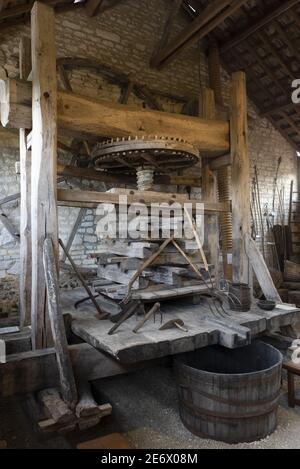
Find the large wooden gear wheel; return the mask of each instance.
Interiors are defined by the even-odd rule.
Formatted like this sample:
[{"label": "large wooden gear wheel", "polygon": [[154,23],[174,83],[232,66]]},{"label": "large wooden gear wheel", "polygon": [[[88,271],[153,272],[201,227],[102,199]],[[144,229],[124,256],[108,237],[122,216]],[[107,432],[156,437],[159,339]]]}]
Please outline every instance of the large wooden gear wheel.
[{"label": "large wooden gear wheel", "polygon": [[155,173],[163,173],[191,167],[198,163],[200,155],[198,149],[184,140],[164,137],[151,137],[146,136],[139,138],[140,137],[118,139],[98,144],[94,149],[92,153],[94,164],[96,169],[115,173],[133,173],[141,168],[153,167]]}]

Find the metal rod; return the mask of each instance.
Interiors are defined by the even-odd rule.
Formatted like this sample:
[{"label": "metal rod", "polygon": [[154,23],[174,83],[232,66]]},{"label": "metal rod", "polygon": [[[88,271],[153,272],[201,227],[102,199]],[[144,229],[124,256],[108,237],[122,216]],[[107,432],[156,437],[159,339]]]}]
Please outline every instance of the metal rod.
[{"label": "metal rod", "polygon": [[59,238],[59,243],[63,250],[73,269],[77,276],[81,282],[87,293],[93,303],[99,314],[99,319],[103,319],[107,317],[109,313],[104,313],[99,306],[92,292],[88,286],[73,260],[69,253],[68,253],[64,244],[62,240],[60,239]]}]

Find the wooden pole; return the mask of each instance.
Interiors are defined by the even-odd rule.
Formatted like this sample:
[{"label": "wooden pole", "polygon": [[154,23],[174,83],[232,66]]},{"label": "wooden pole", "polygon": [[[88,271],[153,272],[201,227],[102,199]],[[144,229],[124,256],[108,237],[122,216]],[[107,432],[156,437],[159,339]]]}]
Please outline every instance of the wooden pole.
[{"label": "wooden pole", "polygon": [[57,156],[57,85],[56,72],[55,25],[54,10],[45,4],[36,2],[33,7],[31,15],[32,71],[32,201],[32,303],[31,317],[32,321],[32,336],[33,348],[41,348],[51,345],[51,332],[46,305],[46,289],[43,264],[43,246],[46,236],[51,236],[53,244],[56,262],[58,262],[58,231],[56,187],[57,170],[56,166]]},{"label": "wooden pole", "polygon": [[[20,328],[30,325],[31,321],[31,284],[32,280],[31,245],[32,242],[31,237],[31,151],[28,151],[26,145],[28,130],[24,129],[20,129],[19,134],[20,158],[20,189],[21,193],[20,208],[20,284],[19,290],[20,298]],[[30,39],[26,37],[22,37],[20,42],[19,55],[19,70],[21,79],[27,80],[32,70],[31,57],[31,43]]]},{"label": "wooden pole", "polygon": [[232,186],[232,211],[233,233],[233,256],[232,260],[233,268],[233,282],[250,284],[250,273],[249,260],[246,253],[245,246],[245,242],[246,236],[250,234],[250,166],[248,152],[247,104],[246,80],[246,76],[244,72],[237,72],[232,75],[232,97],[231,120],[231,144],[232,166],[231,176]]},{"label": "wooden pole", "polygon": [[[205,215],[205,242],[207,245],[210,255],[210,262],[215,266],[215,284],[218,285],[219,281],[219,234],[218,219],[216,215],[210,215]],[[209,160],[203,158],[202,163],[202,199],[206,202],[217,202],[217,193],[216,178],[214,173],[211,169]],[[214,92],[212,89],[206,87],[202,89],[202,117],[205,119],[215,119],[216,114]]]},{"label": "wooden pole", "polygon": [[68,351],[68,347],[63,317],[60,305],[58,273],[56,261],[57,261],[52,241],[50,237],[48,237],[44,240],[43,249],[43,254],[44,276],[47,288],[47,293],[48,305],[51,328],[54,341],[58,368],[60,379],[60,387],[63,400],[72,408],[75,408],[77,401],[77,391],[70,356]]},{"label": "wooden pole", "polygon": [[66,248],[62,240],[60,239],[59,238],[59,243],[62,248],[64,253],[66,257],[69,261],[74,271],[81,282],[87,293],[89,297],[93,303],[99,315],[98,318],[101,319],[105,318],[107,315],[107,313],[104,313],[101,309],[96,300],[91,290],[85,281],[79,270],[73,260]]}]

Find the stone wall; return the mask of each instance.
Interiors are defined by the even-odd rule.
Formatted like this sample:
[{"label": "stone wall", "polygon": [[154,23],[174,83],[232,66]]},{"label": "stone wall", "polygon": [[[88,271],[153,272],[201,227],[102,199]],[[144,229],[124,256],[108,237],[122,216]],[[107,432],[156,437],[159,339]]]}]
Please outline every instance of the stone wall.
[{"label": "stone wall", "polygon": [[[113,9],[93,18],[87,17],[83,9],[57,15],[56,24],[56,39],[58,57],[69,56],[94,57],[100,61],[133,76],[135,80],[146,84],[154,90],[161,91],[191,98],[199,95],[200,85],[208,85],[207,67],[206,60],[198,45],[191,47],[161,71],[154,70],[149,67],[149,60],[159,40],[170,6],[169,0],[124,0]],[[282,156],[283,162],[279,176],[279,185],[284,184],[287,204],[290,180],[296,177],[296,157],[293,149],[271,125],[266,119],[261,119],[253,105],[249,102],[249,145],[252,171],[257,164],[261,186],[262,203],[272,204],[273,184],[278,157]],[[93,97],[115,101],[119,99],[120,91],[117,86],[109,84],[100,76],[90,73],[74,71],[69,76],[74,91]],[[29,26],[15,26],[0,33],[0,65],[5,65],[8,75],[13,77],[18,75],[18,44],[21,35],[29,35]],[[95,236],[94,213],[89,209],[75,239],[72,252],[77,263],[91,266],[95,262],[87,254],[97,249],[97,240]],[[19,191],[19,181],[14,170],[14,164],[18,159],[18,151],[7,148],[4,139],[0,144],[1,169],[0,176],[0,198]],[[0,226],[0,277],[18,271],[18,247],[2,226]],[[59,224],[61,237],[66,241],[79,209],[59,208]],[[14,203],[3,207],[3,210],[17,226],[19,214],[18,205]],[[171,112],[181,112],[183,106],[170,100],[165,100],[157,96],[164,109]],[[229,104],[230,79],[224,70],[223,77],[225,103]],[[173,32],[174,35],[187,24],[184,14],[179,17]],[[69,181],[79,186],[93,189],[94,185],[87,181]],[[131,96],[129,103],[145,106],[143,102]],[[59,159],[68,160],[69,155],[59,155]]]}]

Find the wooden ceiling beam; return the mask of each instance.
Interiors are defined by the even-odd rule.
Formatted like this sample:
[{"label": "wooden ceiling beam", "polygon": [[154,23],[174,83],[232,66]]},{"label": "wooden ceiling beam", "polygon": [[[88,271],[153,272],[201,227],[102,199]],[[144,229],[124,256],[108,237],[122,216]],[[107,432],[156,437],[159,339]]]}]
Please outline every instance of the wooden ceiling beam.
[{"label": "wooden ceiling beam", "polygon": [[183,0],[173,0],[173,3],[170,11],[160,40],[156,49],[153,54],[151,61],[151,66],[155,66],[155,59],[159,53],[163,50],[163,48],[167,46],[172,31],[172,27],[175,19],[179,12],[181,5],[182,7]]},{"label": "wooden ceiling beam", "polygon": [[232,48],[238,45],[243,41],[256,32],[264,27],[290,9],[294,6],[300,3],[300,0],[288,0],[281,3],[281,5],[274,9],[270,10],[261,18],[253,23],[247,28],[240,32],[236,34],[223,44],[220,48],[220,53],[226,53]]},{"label": "wooden ceiling beam", "polygon": [[[64,131],[81,138],[87,135],[117,137],[122,137],[150,135],[167,135],[171,138],[181,138],[188,141],[196,146],[207,156],[215,156],[229,152],[229,122],[218,120],[211,121],[179,114],[174,114],[107,102],[85,97],[71,93],[58,91],[58,126]],[[1,121],[3,126],[9,128],[31,128],[31,83],[9,79],[0,81]]]},{"label": "wooden ceiling beam", "polygon": [[[246,69],[247,77],[256,84],[257,88],[260,88],[264,93],[266,95],[270,98],[270,100],[274,101],[275,97],[268,88],[263,85],[252,71],[243,65],[243,61],[240,59],[241,55],[240,54],[238,59],[235,54],[235,59],[239,65],[240,69]],[[278,122],[270,115],[266,115],[267,118],[278,132],[285,138],[295,150],[299,151],[299,144],[294,140],[290,136],[286,130],[282,129]],[[253,100],[260,111],[263,111],[262,105],[257,99],[253,99]]]},{"label": "wooden ceiling beam", "polygon": [[181,33],[177,37],[171,44],[165,47],[152,61],[152,67],[161,68],[172,60],[188,46],[198,41],[207,35],[217,27],[242,6],[248,0],[213,0],[202,12],[199,16],[195,18],[193,22]]},{"label": "wooden ceiling beam", "polygon": [[[25,4],[14,6],[10,8],[2,10],[0,14],[0,21],[10,18],[25,14],[25,13],[29,13],[32,9],[34,1],[31,0],[30,2]],[[43,0],[43,3],[50,5],[54,5],[59,2],[57,1],[59,0]]]},{"label": "wooden ceiling beam", "polygon": [[[13,8],[2,10],[2,14],[0,11],[0,32],[1,34],[4,30],[20,24],[26,24],[30,22],[30,14],[32,7],[32,3],[24,5],[22,5]],[[71,10],[81,8],[85,5],[81,2],[73,3],[73,0],[43,0],[43,3],[47,4],[54,7],[56,14],[62,13]]]}]

